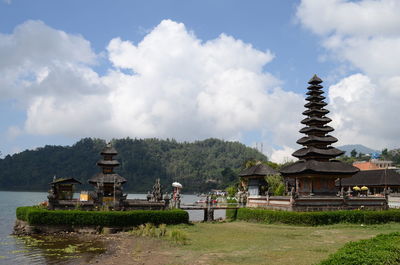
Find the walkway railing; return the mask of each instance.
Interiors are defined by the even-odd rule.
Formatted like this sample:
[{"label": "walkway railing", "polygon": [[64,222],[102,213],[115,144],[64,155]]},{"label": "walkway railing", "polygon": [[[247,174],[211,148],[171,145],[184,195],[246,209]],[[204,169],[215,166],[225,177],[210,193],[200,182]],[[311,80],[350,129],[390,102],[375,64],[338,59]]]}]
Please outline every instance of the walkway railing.
[{"label": "walkway railing", "polygon": [[180,204],[180,209],[187,210],[203,210],[204,212],[204,220],[205,222],[214,220],[214,210],[228,210],[228,209],[232,210],[241,208],[245,207],[245,205],[237,203],[218,203],[206,202],[204,203],[184,204]]}]

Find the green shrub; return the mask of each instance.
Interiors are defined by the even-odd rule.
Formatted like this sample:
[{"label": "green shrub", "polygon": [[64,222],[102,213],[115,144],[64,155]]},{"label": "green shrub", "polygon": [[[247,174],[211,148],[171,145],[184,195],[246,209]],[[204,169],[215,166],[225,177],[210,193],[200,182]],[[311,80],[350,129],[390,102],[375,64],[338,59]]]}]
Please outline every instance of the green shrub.
[{"label": "green shrub", "polygon": [[32,210],[33,209],[35,208],[32,206],[26,206],[24,207],[18,207],[16,210],[16,217],[18,220],[27,221],[28,211]]},{"label": "green shrub", "polygon": [[274,196],[280,196],[284,194],[285,186],[283,177],[279,174],[274,174],[276,175],[270,175],[265,177],[265,181],[266,180],[268,184],[269,190]]},{"label": "green shrub", "polygon": [[167,227],[166,224],[160,224],[158,227],[157,231],[156,232],[156,236],[159,237],[163,237],[165,236],[167,231]]},{"label": "green shrub", "polygon": [[370,239],[347,243],[335,253],[329,256],[329,258],[321,262],[320,265],[339,265],[343,264],[362,265],[385,265],[400,264],[400,232],[395,232],[397,233],[382,234]]},{"label": "green shrub", "polygon": [[[237,209],[227,209],[226,212],[226,219],[232,220],[236,220],[237,214]],[[227,203],[237,203],[237,200],[235,199],[229,199],[228,198]]]},{"label": "green shrub", "polygon": [[50,210],[40,209],[33,207],[19,207],[16,211],[17,219],[26,221],[32,225],[66,225],[89,226],[112,226],[110,227],[137,226],[143,224],[149,223],[157,225],[162,224],[171,224],[188,223],[189,219],[188,213],[180,209],[162,211],[152,210],[115,211],[92,211],[70,210]]},{"label": "green shrub", "polygon": [[188,237],[186,232],[178,229],[173,229],[168,233],[168,237],[175,243],[177,244],[186,245],[188,241]]},{"label": "green shrub", "polygon": [[[134,230],[133,229],[130,233],[137,236],[150,237],[159,237],[160,233],[158,228],[154,225],[151,223],[148,223],[137,226]],[[160,226],[164,225],[165,227],[165,224],[161,224]]]},{"label": "green shrub", "polygon": [[327,225],[339,223],[349,223],[372,224],[378,224],[392,222],[400,222],[400,210],[372,211],[349,210],[337,211],[311,212],[299,212],[281,211],[261,209],[240,208],[237,212],[237,219],[240,220],[265,223],[271,224],[272,223],[279,223],[297,225],[309,225],[313,226],[320,225]]},{"label": "green shrub", "polygon": [[227,192],[228,197],[235,197],[235,196],[237,192],[237,187],[236,185],[232,185],[228,187],[224,190]]},{"label": "green shrub", "polygon": [[150,223],[146,223],[138,226],[136,228],[129,232],[130,234],[141,237],[152,237],[165,238],[177,244],[181,244],[183,245],[187,244],[188,241],[188,237],[186,232],[179,229],[174,228],[171,230],[167,231],[167,227],[166,224],[160,224],[158,227]]}]

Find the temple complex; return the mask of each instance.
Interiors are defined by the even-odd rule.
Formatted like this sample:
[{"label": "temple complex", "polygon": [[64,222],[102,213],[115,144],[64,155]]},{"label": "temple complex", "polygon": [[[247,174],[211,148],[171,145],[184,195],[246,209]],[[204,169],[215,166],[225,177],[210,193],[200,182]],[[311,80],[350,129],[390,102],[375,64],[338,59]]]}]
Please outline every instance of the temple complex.
[{"label": "temple complex", "polygon": [[322,195],[335,196],[337,192],[335,184],[336,179],[346,178],[350,177],[360,170],[353,166],[334,159],[334,158],[343,154],[344,152],[335,148],[330,145],[338,141],[336,138],[327,134],[335,130],[327,124],[332,120],[324,115],[330,112],[324,108],[327,104],[323,101],[325,97],[321,95],[324,93],[320,84],[323,81],[318,77],[315,74],[309,82],[308,91],[306,100],[309,102],[304,106],[308,109],[302,114],[308,116],[300,122],[306,126],[299,131],[307,136],[298,139],[297,143],[304,146],[304,147],[294,152],[292,155],[300,160],[280,170],[283,176],[295,179],[295,192],[299,195],[306,195],[310,196],[317,195]]},{"label": "temple complex", "polygon": [[327,124],[332,120],[325,115],[330,112],[324,107],[328,104],[324,101],[322,81],[318,76],[314,75],[309,82],[306,101],[309,101],[305,104],[306,110],[302,113],[307,117],[300,122],[306,126],[299,131],[305,135],[296,142],[304,147],[291,154],[298,159],[298,161],[285,167],[281,168],[280,173],[286,179],[291,179],[294,184],[287,196],[269,196],[259,197],[257,204],[248,204],[249,207],[260,207],[274,209],[293,211],[319,211],[349,209],[359,209],[382,210],[388,208],[387,196],[372,197],[367,194],[357,194],[357,196],[350,192],[345,190],[341,185],[341,180],[349,178],[356,174],[359,170],[358,168],[334,159],[345,152],[330,146],[339,140],[328,134],[335,130]]},{"label": "temple complex", "polygon": [[150,190],[147,199],[127,199],[127,194],[123,194],[123,184],[127,182],[125,178],[114,172],[115,167],[121,164],[114,158],[118,153],[109,142],[104,149],[100,153],[103,158],[96,163],[100,167],[101,171],[88,180],[88,183],[94,186],[94,190],[89,192],[85,191],[81,191],[79,199],[74,199],[72,195],[74,191],[73,186],[76,184],[82,184],[74,178],[62,179],[54,179],[51,183],[51,188],[48,197],[48,209],[65,209],[100,210],[104,209],[121,210],[161,210],[168,209],[170,198],[168,194],[163,195],[160,180],[157,178],[151,193]]}]

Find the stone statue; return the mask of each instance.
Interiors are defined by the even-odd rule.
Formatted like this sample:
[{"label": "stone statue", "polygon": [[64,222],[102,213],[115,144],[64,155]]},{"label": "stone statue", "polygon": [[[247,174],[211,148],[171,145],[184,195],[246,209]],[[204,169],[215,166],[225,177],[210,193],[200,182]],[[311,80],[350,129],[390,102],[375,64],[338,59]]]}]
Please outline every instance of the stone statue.
[{"label": "stone statue", "polygon": [[93,199],[94,205],[100,207],[102,206],[103,200],[103,194],[104,186],[102,182],[97,182],[96,186],[95,187],[95,192],[96,196]]},{"label": "stone statue", "polygon": [[178,193],[176,196],[176,208],[180,208],[181,200],[181,195]]},{"label": "stone statue", "polygon": [[298,197],[297,191],[296,193],[294,186],[293,188],[292,186],[291,191],[290,193],[292,198],[295,199]]},{"label": "stone statue", "polygon": [[122,184],[119,182],[115,182],[114,185],[115,193],[114,191],[115,204],[114,206],[116,210],[117,210],[124,205],[124,201],[126,197],[123,194]]},{"label": "stone statue", "polygon": [[346,193],[346,196],[349,197],[351,196],[351,189],[349,186],[348,189]]},{"label": "stone statue", "polygon": [[345,196],[344,187],[341,187],[340,193],[340,197],[344,197]]},{"label": "stone statue", "polygon": [[168,193],[166,192],[163,197],[164,203],[165,203],[164,207],[165,209],[169,208],[170,197]]},{"label": "stone statue", "polygon": [[52,185],[50,190],[47,192],[49,193],[47,197],[48,199],[48,209],[52,210],[53,208],[54,210],[54,205],[56,201],[57,196],[54,185]]},{"label": "stone statue", "polygon": [[147,201],[151,201],[152,200],[152,196],[150,192],[149,190],[146,197]]},{"label": "stone statue", "polygon": [[158,178],[153,186],[152,195],[153,195],[153,199],[156,203],[157,202],[162,200],[162,190],[160,182],[160,179]]}]

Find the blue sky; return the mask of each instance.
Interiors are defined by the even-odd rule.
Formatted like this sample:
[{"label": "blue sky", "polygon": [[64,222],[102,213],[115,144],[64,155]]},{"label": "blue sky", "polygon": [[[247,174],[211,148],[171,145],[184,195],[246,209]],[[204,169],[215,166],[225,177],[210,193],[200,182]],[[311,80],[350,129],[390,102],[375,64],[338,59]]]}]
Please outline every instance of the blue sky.
[{"label": "blue sky", "polygon": [[[387,118],[397,123],[396,113],[399,78],[397,63],[387,63],[386,51],[391,49],[394,62],[400,55],[398,41],[400,34],[398,26],[399,15],[392,11],[399,5],[394,1],[364,1],[327,0],[322,6],[321,1],[45,1],[27,1],[10,0],[0,2],[0,64],[2,97],[0,95],[0,149],[4,155],[48,144],[71,144],[82,137],[92,136],[108,139],[124,137],[153,137],[191,140],[215,137],[230,140],[238,140],[250,146],[263,141],[266,154],[280,162],[298,147],[294,142],[302,136],[298,132],[306,83],[315,72],[324,80],[332,118],[341,144],[360,143],[377,149],[398,147],[397,126],[382,122]],[[370,18],[364,16],[372,9],[375,15]]]}]

